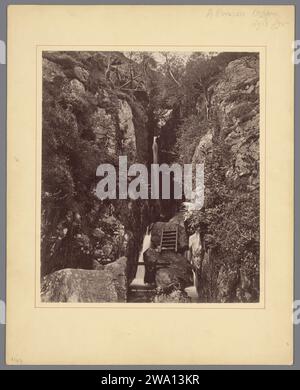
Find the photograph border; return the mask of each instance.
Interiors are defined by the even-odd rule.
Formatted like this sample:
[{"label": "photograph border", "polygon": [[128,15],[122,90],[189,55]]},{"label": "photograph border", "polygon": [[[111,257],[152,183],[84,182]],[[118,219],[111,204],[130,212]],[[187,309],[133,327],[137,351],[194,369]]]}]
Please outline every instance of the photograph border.
[{"label": "photograph border", "polygon": [[[193,45],[98,45],[44,45],[38,44],[36,48],[36,130],[35,182],[36,186],[35,199],[35,239],[35,308],[44,309],[58,308],[121,309],[190,309],[214,309],[223,310],[227,309],[248,310],[266,309],[266,266],[267,262],[266,255],[266,202],[267,196],[266,192],[267,168],[266,164],[267,128],[266,120],[267,116],[266,106],[267,98],[267,45],[220,45],[216,46],[208,45],[197,46]],[[260,115],[259,128],[259,165],[260,169],[259,178],[260,206],[259,215],[260,233],[260,257],[259,261],[260,273],[260,287],[259,302],[253,303],[154,303],[148,302],[142,303],[122,302],[114,303],[110,302],[96,303],[87,303],[41,302],[41,279],[40,275],[41,255],[40,245],[41,229],[41,189],[40,185],[42,177],[41,149],[42,139],[42,75],[42,51],[70,51],[79,52],[83,51],[108,52],[121,52],[132,51],[136,51],[145,52],[158,52],[162,51],[175,52],[252,52],[259,54],[259,111]]]}]

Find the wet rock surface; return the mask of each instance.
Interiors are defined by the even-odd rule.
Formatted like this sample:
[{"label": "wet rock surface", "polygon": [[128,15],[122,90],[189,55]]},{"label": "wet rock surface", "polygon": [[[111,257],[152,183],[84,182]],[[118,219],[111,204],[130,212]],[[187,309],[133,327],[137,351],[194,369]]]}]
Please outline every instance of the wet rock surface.
[{"label": "wet rock surface", "polygon": [[[196,285],[200,301],[225,303],[232,302],[257,302],[259,298],[259,252],[257,248],[259,237],[259,229],[254,233],[250,231],[258,221],[254,220],[255,206],[259,214],[258,204],[254,203],[259,196],[259,58],[254,56],[245,56],[229,63],[212,88],[211,107],[218,119],[218,127],[211,126],[201,138],[193,157],[193,163],[204,163],[208,165],[214,161],[216,145],[219,141],[228,148],[226,153],[224,166],[226,167],[224,185],[228,188],[228,192],[236,191],[232,201],[239,205],[238,200],[247,206],[241,208],[240,220],[251,210],[253,222],[249,223],[246,219],[242,223],[237,217],[235,223],[233,214],[220,220],[220,224],[227,220],[236,224],[229,235],[236,233],[235,239],[224,235],[224,239],[218,238],[222,245],[226,237],[229,243],[220,254],[214,237],[215,231],[205,232],[205,238],[199,251],[192,256],[192,261],[196,276]],[[217,197],[217,188],[213,186],[205,200],[206,216],[203,233],[210,222],[210,196]],[[234,254],[237,239],[245,241],[244,247],[252,252],[248,255]],[[235,214],[239,212],[232,206]],[[217,214],[217,208],[212,211]]]},{"label": "wet rock surface", "polygon": [[144,253],[145,269],[146,267],[145,278],[145,283],[151,283],[155,282],[158,287],[166,288],[168,286],[176,284],[178,287],[183,289],[189,286],[193,285],[193,278],[191,265],[187,259],[183,256],[181,254],[169,251],[157,252],[155,249],[151,248]]}]

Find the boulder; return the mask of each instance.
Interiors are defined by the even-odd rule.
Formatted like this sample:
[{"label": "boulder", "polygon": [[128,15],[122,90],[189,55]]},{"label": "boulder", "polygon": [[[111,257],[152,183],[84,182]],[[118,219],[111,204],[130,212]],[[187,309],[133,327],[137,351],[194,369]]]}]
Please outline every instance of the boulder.
[{"label": "boulder", "polygon": [[113,263],[96,270],[72,269],[63,269],[45,276],[42,281],[41,288],[41,298],[42,302],[88,302],[92,303],[109,302],[126,302],[127,298],[127,279],[126,274],[127,260],[124,256]]},{"label": "boulder", "polygon": [[189,262],[183,255],[169,251],[165,251],[160,253],[152,248],[150,248],[144,253],[145,271],[145,283],[153,283],[155,282],[158,287],[165,288],[171,285],[176,285],[183,289],[193,285],[193,276],[191,264]]}]

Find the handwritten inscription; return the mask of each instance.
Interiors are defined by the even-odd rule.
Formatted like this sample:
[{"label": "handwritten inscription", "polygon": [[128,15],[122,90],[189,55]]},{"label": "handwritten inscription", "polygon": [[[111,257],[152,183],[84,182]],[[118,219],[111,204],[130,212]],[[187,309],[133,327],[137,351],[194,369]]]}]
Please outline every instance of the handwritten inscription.
[{"label": "handwritten inscription", "polygon": [[287,22],[283,21],[280,15],[273,11],[256,9],[250,12],[239,10],[220,8],[210,8],[206,14],[206,18],[211,19],[215,18],[232,19],[237,19],[250,18],[252,26],[257,30],[267,29],[276,30],[287,25]]},{"label": "handwritten inscription", "polygon": [[277,13],[269,11],[264,10],[260,11],[261,10],[256,10],[252,12],[252,17],[255,19],[253,23],[253,26],[258,30],[265,28],[267,29],[276,30],[287,25],[287,23],[281,20],[279,15]]}]

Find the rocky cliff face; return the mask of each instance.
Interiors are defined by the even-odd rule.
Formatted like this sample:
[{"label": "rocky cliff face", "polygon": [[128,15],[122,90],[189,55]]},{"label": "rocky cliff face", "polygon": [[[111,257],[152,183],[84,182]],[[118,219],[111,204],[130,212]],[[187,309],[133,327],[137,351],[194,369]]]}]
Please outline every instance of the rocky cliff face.
[{"label": "rocky cliff face", "polygon": [[[135,162],[149,162],[149,136],[147,127],[147,107],[144,99],[114,87],[114,83],[123,84],[123,78],[129,74],[129,60],[120,53],[72,52],[43,52],[43,132],[42,233],[42,276],[63,268],[99,269],[105,264],[115,261],[121,256],[126,256],[128,260],[126,275],[129,281],[134,277],[138,255],[145,230],[149,222],[149,206],[147,202],[121,201],[101,201],[95,196],[96,176],[96,169],[99,164],[106,163],[117,165],[119,155],[127,155],[129,164]],[[67,282],[70,271],[59,271],[56,277],[62,278]]]},{"label": "rocky cliff face", "polygon": [[224,75],[215,87],[211,105],[218,108],[218,114],[221,137],[229,148],[231,166],[226,173],[227,180],[234,186],[245,185],[245,190],[251,191],[257,189],[259,184],[259,60],[255,57],[244,57],[231,63],[226,67]]},{"label": "rocky cliff face", "polygon": [[[193,163],[205,163],[206,175],[206,187],[205,208],[200,219],[201,223],[202,242],[193,262],[197,277],[197,284],[200,301],[207,302],[256,302],[259,298],[259,59],[255,56],[246,56],[230,62],[211,87],[211,110],[213,119],[202,137],[194,152]],[[189,215],[192,222],[195,216]]]}]

